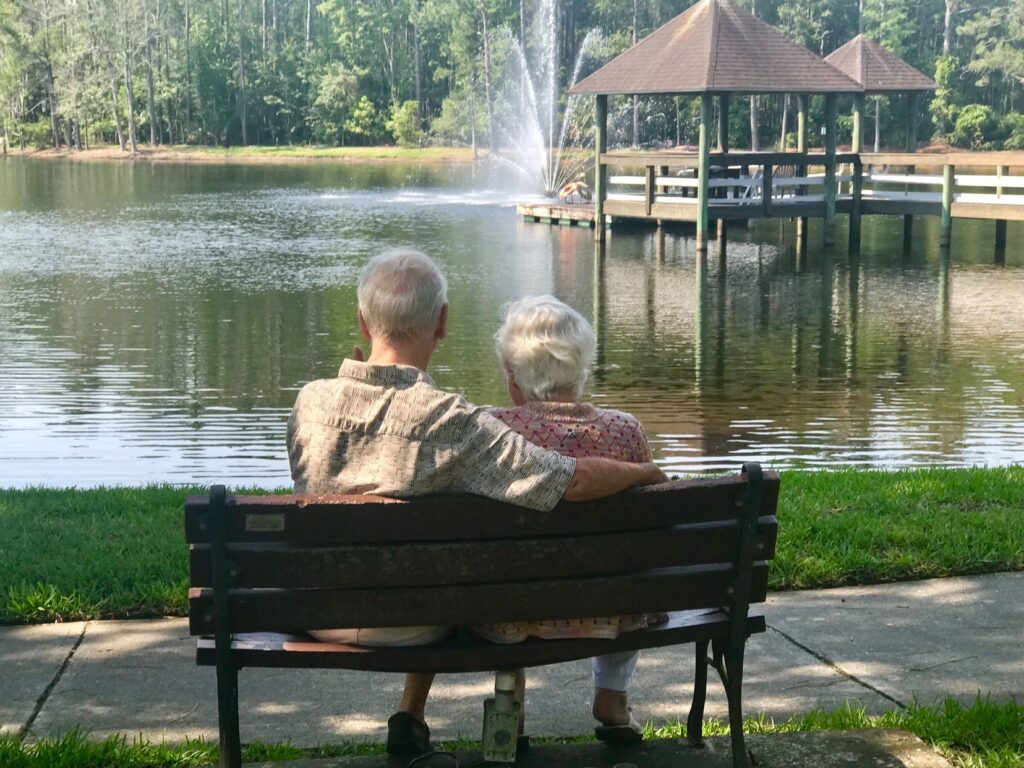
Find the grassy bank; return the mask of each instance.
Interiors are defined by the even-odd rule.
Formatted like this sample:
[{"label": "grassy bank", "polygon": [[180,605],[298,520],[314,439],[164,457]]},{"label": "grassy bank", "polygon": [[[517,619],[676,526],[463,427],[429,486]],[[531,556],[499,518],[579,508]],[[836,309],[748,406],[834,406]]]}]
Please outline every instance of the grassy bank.
[{"label": "grassy bank", "polygon": [[[1024,467],[894,472],[851,471],[783,474],[779,514],[781,530],[777,556],[772,564],[771,582],[774,589],[816,588],[1024,569]],[[131,617],[184,614],[186,607],[187,553],[183,538],[182,508],[187,489],[154,486],[141,488],[0,490],[0,563],[0,621],[21,623],[103,617]]]},{"label": "grassy bank", "polygon": [[[1024,763],[1024,706],[1013,703],[995,704],[980,699],[968,707],[949,699],[942,708],[912,707],[875,716],[868,715],[861,709],[847,707],[831,712],[816,712],[777,723],[762,717],[747,719],[744,730],[750,733],[773,733],[870,728],[900,728],[910,731],[939,751],[957,768],[1017,768]],[[142,768],[191,768],[216,763],[216,745],[202,741],[195,741],[180,745],[163,745],[120,736],[93,742],[82,732],[71,732],[63,737],[24,744],[11,737],[0,737],[0,764],[8,768]],[[251,763],[382,754],[383,744],[350,743],[304,750],[287,744],[252,744],[243,749],[243,760]],[[656,729],[648,725],[645,732],[648,738],[680,738],[686,730],[681,723],[671,723]],[[727,725],[718,719],[704,722],[705,736],[719,736],[728,733]],[[479,750],[479,743],[467,740],[439,745],[450,750]],[[538,738],[537,743],[556,743],[563,740]],[[590,738],[573,739],[586,742]]]},{"label": "grassy bank", "polygon": [[[276,147],[254,146],[225,148],[221,147],[182,145],[139,147],[136,160],[162,162],[228,163],[264,164],[318,161],[356,162],[460,163],[473,161],[473,149],[462,147],[440,147],[406,148],[394,146],[346,147],[308,146],[304,145]],[[82,151],[68,150],[10,150],[10,156],[87,162],[92,161],[132,160],[131,153],[122,153],[118,145],[97,147]]]}]

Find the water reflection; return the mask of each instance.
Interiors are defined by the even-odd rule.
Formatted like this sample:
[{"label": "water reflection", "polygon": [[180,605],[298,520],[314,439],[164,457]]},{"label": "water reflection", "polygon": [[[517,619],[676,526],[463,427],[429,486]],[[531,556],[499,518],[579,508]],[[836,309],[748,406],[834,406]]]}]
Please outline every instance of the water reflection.
[{"label": "water reflection", "polygon": [[633,411],[645,424],[659,460],[675,471],[710,470],[753,458],[780,467],[1005,463],[1024,460],[1024,343],[1017,327],[1024,308],[1024,228],[1010,226],[1004,265],[994,264],[992,225],[956,222],[952,251],[939,252],[937,221],[918,220],[909,252],[902,252],[902,220],[865,218],[859,250],[821,250],[817,221],[800,240],[788,221],[729,228],[727,245],[699,258],[687,233],[668,229],[616,229],[604,247],[595,247],[590,231],[517,222],[508,194],[465,168],[313,165],[269,168],[8,162],[0,164],[0,468],[2,485],[221,480],[275,486],[288,482],[282,428],[297,389],[311,378],[331,375],[356,339],[354,281],[366,260],[385,246],[416,244],[440,259],[450,276],[453,334],[439,350],[433,372],[439,383],[482,403],[503,403],[507,397],[491,348],[501,303],[526,293],[553,292],[591,316],[601,340],[590,395],[602,405]]}]

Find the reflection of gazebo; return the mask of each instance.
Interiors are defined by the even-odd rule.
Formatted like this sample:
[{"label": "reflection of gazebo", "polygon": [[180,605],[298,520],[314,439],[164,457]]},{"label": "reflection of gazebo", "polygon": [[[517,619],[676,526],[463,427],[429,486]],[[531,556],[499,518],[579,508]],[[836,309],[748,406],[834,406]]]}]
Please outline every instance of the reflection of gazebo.
[{"label": "reflection of gazebo", "polygon": [[[706,250],[709,215],[710,128],[714,95],[719,98],[718,151],[729,152],[728,127],[730,94],[794,93],[798,95],[798,151],[806,154],[808,95],[823,94],[826,99],[825,139],[824,143],[826,240],[833,238],[836,196],[836,101],[838,93],[860,94],[861,86],[798,44],[728,0],[702,0],[573,87],[569,93],[596,95],[596,158],[595,191],[596,238],[604,238],[604,205],[607,192],[607,168],[601,156],[607,151],[607,96],[612,95],[697,95],[701,96],[696,219],[698,248]],[[757,153],[746,156],[747,162],[757,162]]]},{"label": "reflection of gazebo", "polygon": [[825,61],[856,82],[862,91],[854,97],[854,118],[852,152],[863,152],[863,120],[865,95],[908,94],[907,133],[907,151],[916,151],[917,139],[917,103],[920,93],[935,90],[937,86],[934,81],[884,48],[878,43],[861,34],[826,56]]}]

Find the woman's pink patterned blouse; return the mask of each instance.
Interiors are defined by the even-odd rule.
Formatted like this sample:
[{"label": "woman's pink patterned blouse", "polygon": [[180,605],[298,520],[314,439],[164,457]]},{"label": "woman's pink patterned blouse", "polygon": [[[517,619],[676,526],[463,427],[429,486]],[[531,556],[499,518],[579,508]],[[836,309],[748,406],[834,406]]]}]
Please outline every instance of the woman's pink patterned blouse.
[{"label": "woman's pink patterned blouse", "polygon": [[[638,463],[651,461],[651,453],[646,436],[639,422],[629,414],[613,410],[597,408],[589,404],[533,401],[520,407],[491,409],[491,414],[536,445],[572,457],[600,457]],[[507,643],[519,642],[530,636],[545,639],[595,638],[614,639],[620,634],[647,626],[647,615],[484,625],[475,629],[480,635],[494,642]]]}]

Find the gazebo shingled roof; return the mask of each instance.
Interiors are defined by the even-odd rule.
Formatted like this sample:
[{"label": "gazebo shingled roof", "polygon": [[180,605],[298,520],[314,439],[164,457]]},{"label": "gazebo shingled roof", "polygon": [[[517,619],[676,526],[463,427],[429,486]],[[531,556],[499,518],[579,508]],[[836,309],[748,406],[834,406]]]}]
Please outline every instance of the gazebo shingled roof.
[{"label": "gazebo shingled roof", "polygon": [[937,86],[934,81],[874,41],[861,34],[826,56],[825,61],[858,83],[864,93],[872,94],[898,92],[902,93],[935,90]]},{"label": "gazebo shingled roof", "polygon": [[863,90],[857,83],[761,20],[727,0],[702,0],[572,87],[571,94],[627,94],[770,93],[853,93]]}]

